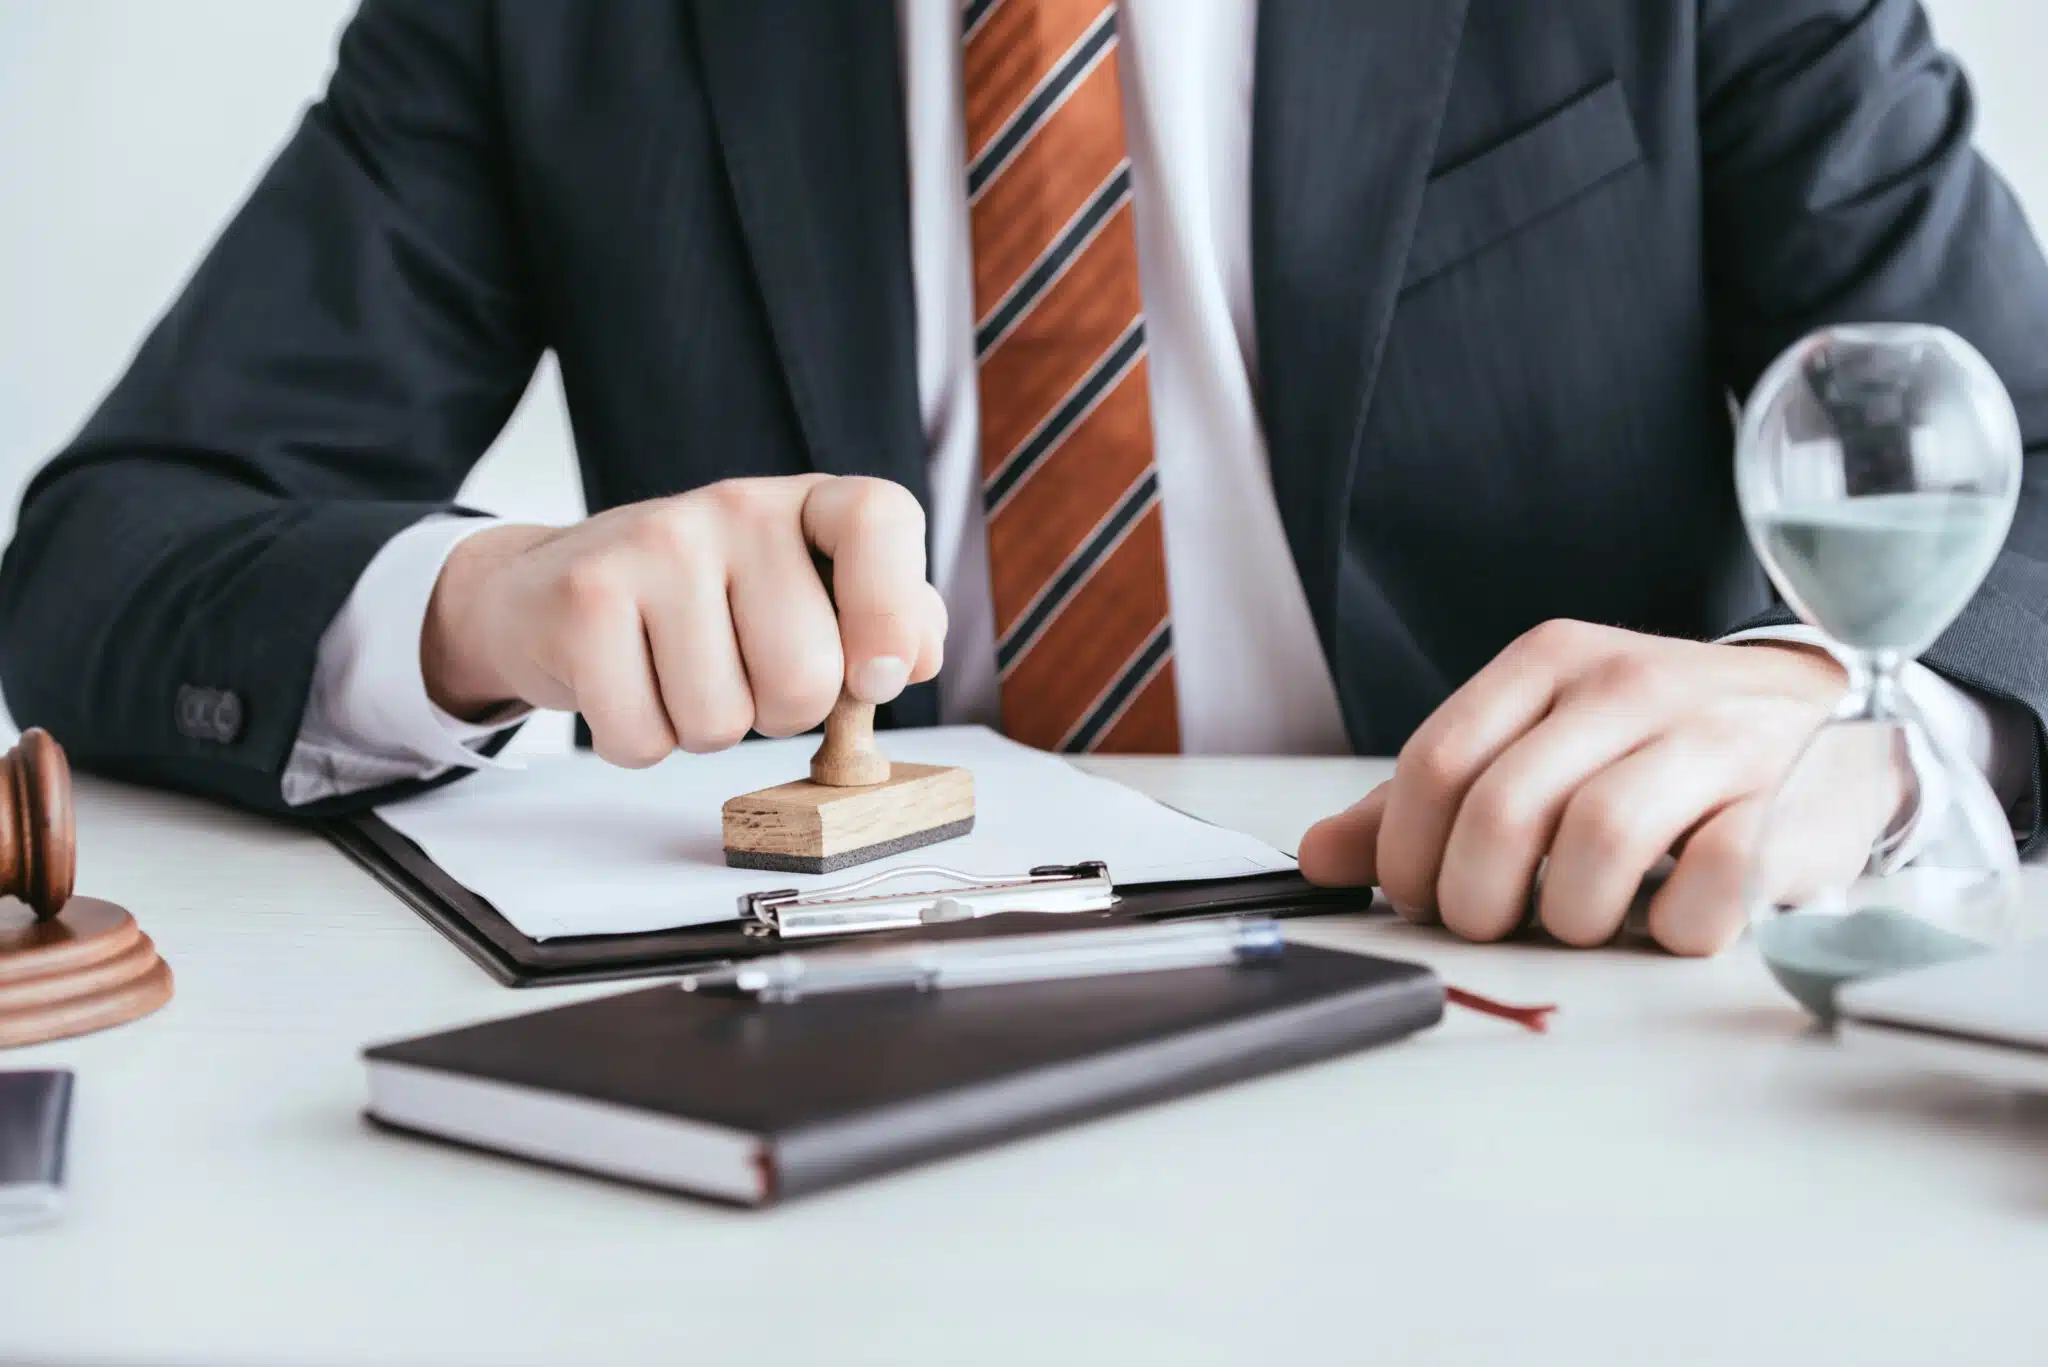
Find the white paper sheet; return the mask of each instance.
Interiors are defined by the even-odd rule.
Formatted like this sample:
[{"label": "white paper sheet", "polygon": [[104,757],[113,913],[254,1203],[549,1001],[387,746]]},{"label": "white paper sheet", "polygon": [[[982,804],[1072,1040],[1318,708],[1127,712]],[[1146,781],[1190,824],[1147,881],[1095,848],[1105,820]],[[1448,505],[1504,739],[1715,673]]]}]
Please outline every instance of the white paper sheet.
[{"label": "white paper sheet", "polygon": [[975,776],[976,828],[963,837],[825,877],[726,868],[723,859],[720,808],[732,796],[806,776],[816,737],[748,743],[714,756],[676,755],[643,772],[618,769],[587,753],[533,762],[523,771],[486,770],[427,794],[378,809],[384,821],[419,845],[452,878],[492,903],[521,932],[533,938],[630,933],[732,920],[741,894],[765,888],[828,885],[901,865],[936,864],[977,874],[1014,874],[1035,865],[1102,859],[1118,883],[1223,879],[1294,868],[1294,860],[1258,840],[1197,821],[1131,790],[976,726],[889,733],[882,740],[892,760],[966,766]]}]

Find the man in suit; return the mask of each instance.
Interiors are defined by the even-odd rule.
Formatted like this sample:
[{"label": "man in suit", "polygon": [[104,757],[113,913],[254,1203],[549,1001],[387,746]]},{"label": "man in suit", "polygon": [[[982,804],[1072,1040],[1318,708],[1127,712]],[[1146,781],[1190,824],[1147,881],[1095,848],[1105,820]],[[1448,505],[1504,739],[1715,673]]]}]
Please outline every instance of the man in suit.
[{"label": "man in suit", "polygon": [[[1303,866],[1324,881],[1377,881],[1404,912],[1482,939],[1510,931],[1545,855],[1544,921],[1571,943],[1606,940],[1650,864],[1679,848],[1649,925],[1674,951],[1711,951],[1739,924],[1734,887],[1770,791],[1843,682],[1830,657],[1797,640],[1744,544],[1732,496],[1729,404],[1787,344],[1830,320],[1889,317],[1947,324],[1982,349],[2013,393],[2030,446],[2048,441],[2048,272],[2011,195],[1970,146],[1970,91],[1910,0],[873,0],[367,0],[343,38],[334,79],[93,419],[31,485],[0,581],[0,678],[19,721],[50,726],[81,763],[277,811],[335,812],[482,766],[526,707],[578,709],[601,755],[627,765],[815,726],[844,685],[902,725],[981,719],[1053,748],[1396,752],[1397,777],[1310,835]],[[2009,547],[1914,686],[1955,724],[2033,839],[2048,665],[2048,515],[2031,470]],[[566,529],[500,524],[449,502],[550,348],[559,358],[592,517]]]}]

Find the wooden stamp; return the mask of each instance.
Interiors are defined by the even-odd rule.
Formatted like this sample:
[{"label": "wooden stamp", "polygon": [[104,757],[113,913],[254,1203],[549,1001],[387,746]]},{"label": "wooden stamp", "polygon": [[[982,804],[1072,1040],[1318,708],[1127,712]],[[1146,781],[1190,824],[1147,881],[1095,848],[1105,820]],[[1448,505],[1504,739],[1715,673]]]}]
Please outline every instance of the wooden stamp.
[{"label": "wooden stamp", "polygon": [[76,861],[75,828],[68,763],[62,749],[47,733],[32,727],[0,761],[0,893],[19,900],[0,903],[0,1048],[25,1045],[122,1024],[157,1010],[173,995],[172,973],[127,910],[103,900],[72,896]]},{"label": "wooden stamp", "polygon": [[728,866],[786,872],[824,874],[966,834],[974,824],[972,774],[958,767],[891,763],[875,743],[873,706],[842,697],[826,722],[824,741],[811,762],[811,777],[732,798],[722,808],[723,845]]}]

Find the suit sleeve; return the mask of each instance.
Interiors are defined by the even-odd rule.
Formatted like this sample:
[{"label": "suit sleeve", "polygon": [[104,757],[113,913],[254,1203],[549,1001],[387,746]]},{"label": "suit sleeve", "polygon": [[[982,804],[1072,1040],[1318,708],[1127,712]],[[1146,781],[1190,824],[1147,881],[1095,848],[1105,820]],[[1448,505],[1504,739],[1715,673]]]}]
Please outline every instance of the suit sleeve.
[{"label": "suit sleeve", "polygon": [[491,6],[481,0],[367,0],[343,34],[333,78],[78,437],[32,479],[0,572],[0,681],[17,722],[49,728],[80,766],[182,788],[261,809],[283,810],[280,782],[300,725],[321,637],[367,563],[396,532],[450,506],[464,476],[501,429],[529,381],[542,346],[516,237],[506,156],[493,107]]},{"label": "suit sleeve", "polygon": [[[1976,692],[2019,705],[2033,720],[2028,847],[2043,840],[2042,727],[2048,720],[2048,266],[2011,190],[1973,147],[1974,100],[1965,73],[1933,40],[1926,16],[1915,0],[1700,0],[1699,90],[1710,303],[1718,361],[1733,392],[1745,397],[1772,359],[1808,331],[1838,320],[1913,320],[1945,325],[1981,349],[2002,378],[2017,408],[2027,452],[2017,512],[2006,547],[1970,606],[1924,657],[1927,665]],[[1782,608],[1759,621],[1790,621]]]}]

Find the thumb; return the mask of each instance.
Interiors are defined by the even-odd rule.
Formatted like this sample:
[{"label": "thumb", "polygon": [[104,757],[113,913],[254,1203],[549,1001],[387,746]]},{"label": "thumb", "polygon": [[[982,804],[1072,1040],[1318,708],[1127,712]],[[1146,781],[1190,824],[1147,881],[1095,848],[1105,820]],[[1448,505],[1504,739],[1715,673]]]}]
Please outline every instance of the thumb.
[{"label": "thumb", "polygon": [[1323,886],[1366,886],[1376,884],[1376,847],[1389,788],[1384,782],[1351,807],[1317,823],[1303,836],[1297,857],[1301,871],[1310,882]]},{"label": "thumb", "polygon": [[808,543],[830,560],[830,587],[840,627],[848,690],[863,702],[884,703],[898,695],[921,664],[938,657],[943,639],[942,615],[930,611],[935,594],[926,581],[925,521],[922,507],[906,488],[880,479],[842,476],[810,486],[801,514]]}]

